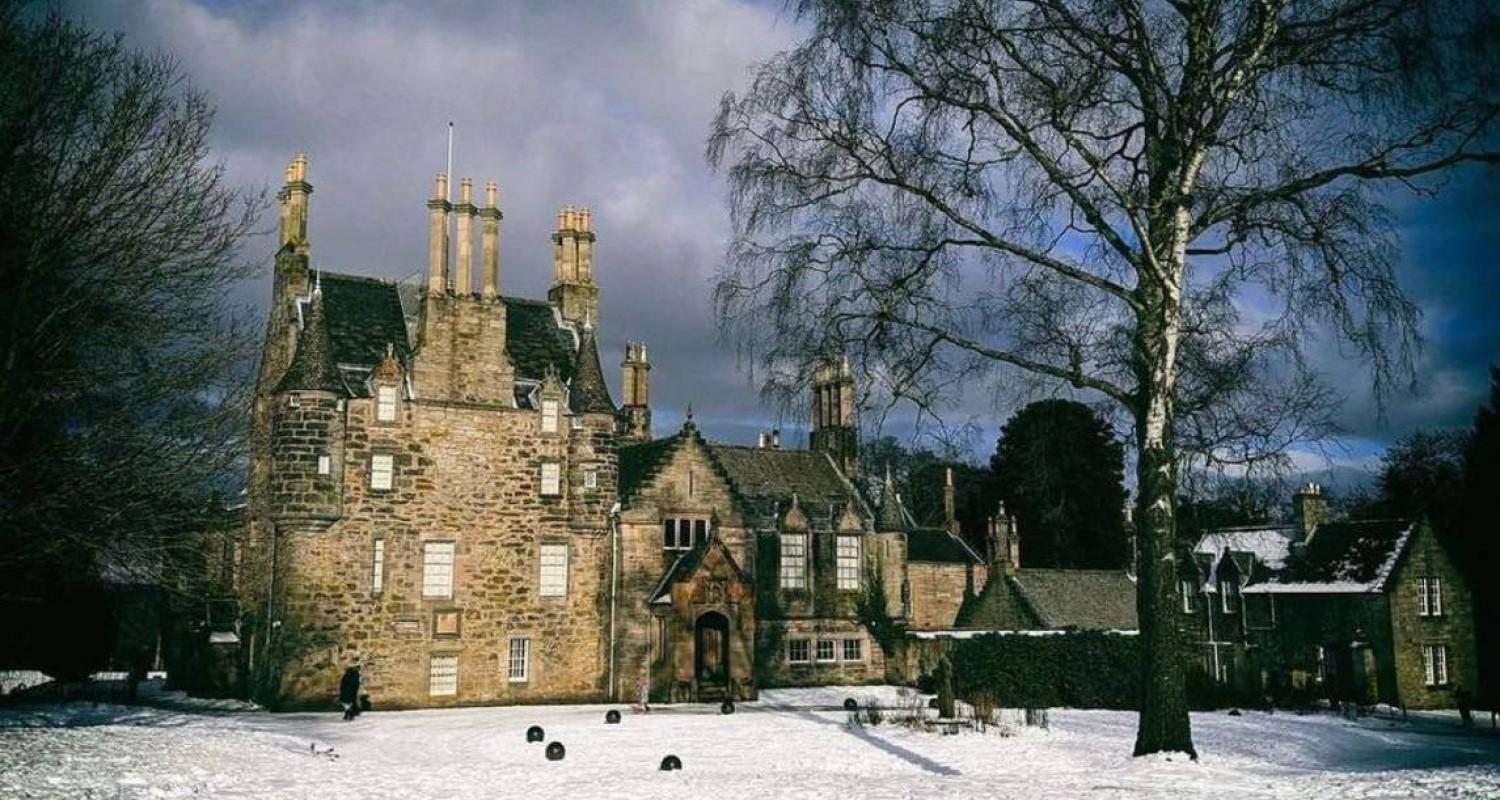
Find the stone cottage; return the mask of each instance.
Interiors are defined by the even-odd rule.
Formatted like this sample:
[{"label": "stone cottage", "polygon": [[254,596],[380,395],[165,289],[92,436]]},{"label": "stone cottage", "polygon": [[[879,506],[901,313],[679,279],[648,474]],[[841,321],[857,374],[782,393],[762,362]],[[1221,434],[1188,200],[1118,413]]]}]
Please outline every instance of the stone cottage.
[{"label": "stone cottage", "polygon": [[1208,532],[1195,546],[1195,566],[1180,582],[1184,621],[1194,639],[1200,643],[1198,657],[1207,672],[1221,683],[1233,682],[1269,693],[1288,690],[1365,704],[1382,702],[1406,708],[1452,708],[1461,689],[1476,690],[1477,670],[1473,606],[1468,587],[1427,522],[1400,520],[1330,520],[1320,486],[1309,484],[1296,493],[1292,525],[1226,529]]},{"label": "stone cottage", "polygon": [[490,182],[479,205],[466,178],[452,203],[446,175],[438,175],[428,209],[429,242],[424,280],[407,284],[311,269],[308,161],[299,155],[287,168],[269,317],[253,411],[248,504],[233,582],[241,607],[240,662],[259,696],[289,706],[328,705],[344,667],[361,664],[367,693],[383,707],[600,700],[650,694],[675,701],[752,697],[761,685],[883,680],[886,656],[858,618],[859,599],[880,580],[891,618],[944,628],[983,586],[984,564],[949,531],[913,531],[891,490],[878,505],[858,489],[853,379],[846,364],[823,364],[812,375],[813,423],[809,450],[782,448],[778,433],[751,447],[707,442],[691,420],[669,438],[653,439],[649,404],[651,371],[645,343],[627,344],[617,407],[599,362],[595,331],[601,320],[591,213],[568,207],[559,212],[553,240],[553,283],[545,301],[508,296],[501,291],[499,189]]}]

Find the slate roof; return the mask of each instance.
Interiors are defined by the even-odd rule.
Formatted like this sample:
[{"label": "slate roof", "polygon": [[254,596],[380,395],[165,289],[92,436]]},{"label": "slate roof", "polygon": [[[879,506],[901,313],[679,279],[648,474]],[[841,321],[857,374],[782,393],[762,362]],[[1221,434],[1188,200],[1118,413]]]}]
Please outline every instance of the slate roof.
[{"label": "slate roof", "polygon": [[908,548],[907,561],[912,562],[979,564],[984,562],[965,542],[943,529],[920,528],[909,531],[907,535]]},{"label": "slate roof", "polygon": [[1401,557],[1410,545],[1416,525],[1406,520],[1334,521],[1319,525],[1307,542],[1303,552],[1289,556],[1285,569],[1270,580],[1246,587],[1244,592],[1277,594],[1374,593],[1382,592]]},{"label": "slate roof", "polygon": [[[402,286],[389,280],[320,271],[317,278],[321,283],[334,363],[370,369],[379,364],[391,342],[403,358],[409,355],[414,344],[408,336],[407,314],[418,314],[418,304],[408,302],[409,308],[403,311]],[[578,339],[570,328],[563,325],[549,302],[503,296],[507,314],[506,345],[518,379],[541,381],[549,364],[554,366],[562,380],[571,382],[578,367]],[[601,397],[591,392],[587,399],[592,404],[601,405]],[[603,400],[608,401],[607,388],[603,393]]]},{"label": "slate roof", "polygon": [[1022,599],[1044,627],[1095,630],[1139,630],[1136,608],[1136,585],[1125,572],[1112,570],[1020,569],[1009,577]]},{"label": "slate roof", "polygon": [[580,335],[577,366],[570,388],[570,401],[573,412],[581,413],[603,413],[614,414],[616,410],[611,398],[600,364],[592,326],[585,324]]},{"label": "slate roof", "polygon": [[297,338],[296,349],[292,361],[276,386],[275,391],[306,390],[342,393],[346,388],[334,361],[335,348],[331,341],[329,326],[325,321],[323,294],[319,291],[314,291],[303,317],[303,328]]},{"label": "slate roof", "polygon": [[995,631],[1006,630],[1031,630],[1041,628],[1041,623],[1021,598],[1018,591],[1007,578],[989,580],[978,596],[967,599],[960,608],[955,621],[955,628]]},{"label": "slate roof", "polygon": [[754,512],[767,515],[790,506],[794,493],[803,512],[815,527],[826,527],[834,523],[843,507],[853,500],[853,492],[827,456],[820,451],[764,448],[709,444],[708,451],[733,490]]},{"label": "slate roof", "polygon": [[671,455],[681,442],[684,434],[678,433],[673,436],[642,443],[622,446],[617,450],[618,462],[619,501],[623,504],[628,503]]},{"label": "slate roof", "polygon": [[1292,526],[1256,526],[1218,529],[1206,533],[1194,547],[1194,552],[1217,557],[1225,551],[1251,553],[1262,565],[1272,570],[1282,569],[1291,550],[1291,545],[1299,536],[1299,530]]}]

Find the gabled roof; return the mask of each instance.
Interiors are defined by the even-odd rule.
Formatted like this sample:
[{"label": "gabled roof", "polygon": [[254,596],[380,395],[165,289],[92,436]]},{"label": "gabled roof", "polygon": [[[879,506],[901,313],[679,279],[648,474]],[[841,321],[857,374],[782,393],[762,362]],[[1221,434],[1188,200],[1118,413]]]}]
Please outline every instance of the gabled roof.
[{"label": "gabled roof", "polygon": [[844,506],[859,499],[826,454],[818,451],[708,444],[707,448],[713,461],[736,495],[755,513],[769,515],[790,506],[793,496],[814,527],[822,528],[834,525]]},{"label": "gabled roof", "polygon": [[943,529],[920,528],[908,531],[907,538],[908,546],[907,561],[914,562],[973,564],[983,564],[983,559],[963,540]]},{"label": "gabled roof", "polygon": [[678,557],[669,568],[650,595],[649,603],[670,602],[671,587],[675,584],[688,579],[700,568],[710,549],[718,550],[729,566],[736,579],[742,583],[747,583],[745,575],[730,551],[715,537],[704,543],[693,547]]},{"label": "gabled roof", "polygon": [[1035,614],[1042,625],[1048,628],[1070,628],[1090,630],[1139,630],[1135,583],[1123,570],[1020,569],[1009,577],[1022,599]]},{"label": "gabled roof", "polygon": [[623,504],[628,503],[656,473],[659,467],[667,461],[683,441],[684,433],[679,433],[672,436],[641,443],[622,446],[618,448],[619,501]]},{"label": "gabled roof", "polygon": [[1219,529],[1207,532],[1194,547],[1194,552],[1217,557],[1226,551],[1238,553],[1249,553],[1268,569],[1277,570],[1283,568],[1290,552],[1292,543],[1297,540],[1299,533],[1295,526],[1252,526]]},{"label": "gabled roof", "polygon": [[1009,578],[988,580],[978,596],[969,599],[962,605],[955,620],[954,627],[960,629],[974,629],[991,631],[1014,630],[1031,630],[1043,627],[1035,615],[1022,599]]},{"label": "gabled roof", "polygon": [[1383,593],[1400,559],[1410,545],[1416,525],[1405,520],[1334,521],[1319,525],[1307,542],[1304,551],[1288,558],[1286,567],[1273,579],[1244,588],[1247,593],[1287,594]]}]

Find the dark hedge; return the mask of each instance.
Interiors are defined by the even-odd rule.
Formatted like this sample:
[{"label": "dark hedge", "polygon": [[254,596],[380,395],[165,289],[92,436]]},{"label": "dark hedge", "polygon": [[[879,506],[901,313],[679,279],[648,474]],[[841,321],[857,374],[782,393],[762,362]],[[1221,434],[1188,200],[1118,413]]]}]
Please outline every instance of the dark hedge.
[{"label": "dark hedge", "polygon": [[1097,632],[1084,632],[1037,636],[1019,635],[984,635],[957,642],[952,655],[955,689],[958,696],[968,702],[985,695],[999,707],[1026,708],[1062,707],[1136,710],[1139,706],[1138,637]]}]

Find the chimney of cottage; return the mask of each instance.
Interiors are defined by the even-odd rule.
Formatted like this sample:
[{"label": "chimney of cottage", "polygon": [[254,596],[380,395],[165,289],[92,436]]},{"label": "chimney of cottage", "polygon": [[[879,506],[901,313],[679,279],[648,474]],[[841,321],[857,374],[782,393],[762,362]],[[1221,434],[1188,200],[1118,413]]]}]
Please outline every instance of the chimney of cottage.
[{"label": "chimney of cottage", "polygon": [[1293,496],[1294,524],[1297,530],[1298,541],[1305,542],[1322,522],[1328,519],[1328,505],[1320,484],[1308,482]]}]

